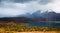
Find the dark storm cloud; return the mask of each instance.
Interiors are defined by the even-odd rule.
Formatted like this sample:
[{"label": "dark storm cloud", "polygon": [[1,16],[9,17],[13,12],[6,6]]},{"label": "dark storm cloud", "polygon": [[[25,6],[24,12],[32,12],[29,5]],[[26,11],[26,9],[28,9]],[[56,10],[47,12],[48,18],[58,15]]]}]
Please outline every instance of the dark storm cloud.
[{"label": "dark storm cloud", "polygon": [[33,0],[12,0],[13,2],[18,3],[26,3],[31,1],[35,1]]},{"label": "dark storm cloud", "polygon": [[3,0],[0,0],[0,7],[3,6],[2,1]]},{"label": "dark storm cloud", "polygon": [[0,0],[0,1],[1,1],[2,0]]},{"label": "dark storm cloud", "polygon": [[39,4],[40,2],[40,4],[45,5],[52,2],[54,0],[40,0]]},{"label": "dark storm cloud", "polygon": [[0,0],[1,3],[2,0]]},{"label": "dark storm cloud", "polygon": [[0,2],[8,2],[19,3],[25,3],[33,1],[36,1],[34,0],[0,0]]}]

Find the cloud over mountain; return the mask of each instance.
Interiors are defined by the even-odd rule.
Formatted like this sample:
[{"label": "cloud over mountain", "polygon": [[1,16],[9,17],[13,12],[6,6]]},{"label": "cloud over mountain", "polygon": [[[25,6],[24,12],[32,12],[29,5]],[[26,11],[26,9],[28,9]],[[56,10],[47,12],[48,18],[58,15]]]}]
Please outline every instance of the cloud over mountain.
[{"label": "cloud over mountain", "polygon": [[[8,16],[14,16],[23,14],[28,13],[32,13],[38,10],[42,10],[42,12],[47,11],[45,10],[51,9],[56,12],[59,13],[60,13],[60,8],[59,3],[60,5],[60,0],[55,0],[57,1],[53,0],[0,0],[0,15],[4,15],[3,16],[3,17]],[[2,16],[0,16],[0,17],[1,17]]]}]

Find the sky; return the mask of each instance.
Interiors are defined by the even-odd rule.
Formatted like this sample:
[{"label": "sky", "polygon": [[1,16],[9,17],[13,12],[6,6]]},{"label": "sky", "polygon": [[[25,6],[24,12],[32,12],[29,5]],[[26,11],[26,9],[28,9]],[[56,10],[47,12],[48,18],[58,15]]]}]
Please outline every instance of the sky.
[{"label": "sky", "polygon": [[32,13],[38,10],[42,10],[43,12],[50,9],[57,13],[60,13],[60,0],[0,0],[0,17],[8,17],[12,16],[10,17],[23,14],[28,13]]}]

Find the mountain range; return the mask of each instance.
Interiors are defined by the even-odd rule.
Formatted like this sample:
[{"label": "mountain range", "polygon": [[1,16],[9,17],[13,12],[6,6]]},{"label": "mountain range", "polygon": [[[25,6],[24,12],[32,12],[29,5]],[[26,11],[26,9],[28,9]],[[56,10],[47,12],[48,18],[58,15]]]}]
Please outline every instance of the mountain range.
[{"label": "mountain range", "polygon": [[29,13],[24,14],[20,15],[18,15],[15,17],[6,17],[0,18],[1,21],[14,21],[19,22],[17,21],[21,22],[25,21],[23,22],[27,21],[26,22],[30,21],[28,22],[35,21],[39,22],[44,21],[60,21],[60,13],[57,13],[53,11],[49,12],[48,11],[42,12],[40,11],[42,10],[39,10],[31,14]]},{"label": "mountain range", "polygon": [[48,27],[60,27],[60,13],[52,12],[54,11],[48,12],[49,11],[41,12],[41,10],[39,10],[31,14],[29,13],[24,14],[20,15],[15,16],[17,17],[6,17],[0,18],[0,22],[1,20],[3,24],[4,23],[11,22],[11,21],[17,23],[29,23],[30,26],[35,26]]}]

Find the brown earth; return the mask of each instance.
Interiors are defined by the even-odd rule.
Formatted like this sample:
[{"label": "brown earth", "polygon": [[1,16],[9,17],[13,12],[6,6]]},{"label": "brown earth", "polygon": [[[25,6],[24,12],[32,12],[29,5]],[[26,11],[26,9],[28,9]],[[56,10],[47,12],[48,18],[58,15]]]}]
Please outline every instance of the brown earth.
[{"label": "brown earth", "polygon": [[19,33],[60,33],[59,31],[48,31],[46,32],[16,32]]}]

